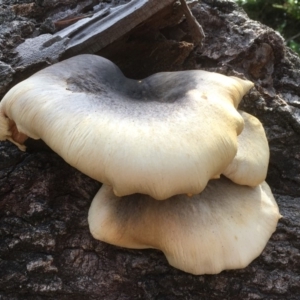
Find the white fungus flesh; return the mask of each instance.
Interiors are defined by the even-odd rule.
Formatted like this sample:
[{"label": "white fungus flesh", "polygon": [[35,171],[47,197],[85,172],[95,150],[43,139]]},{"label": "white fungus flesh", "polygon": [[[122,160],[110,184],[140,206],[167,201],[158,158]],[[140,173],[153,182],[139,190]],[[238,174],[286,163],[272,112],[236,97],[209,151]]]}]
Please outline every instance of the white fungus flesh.
[{"label": "white fungus flesh", "polygon": [[263,126],[257,118],[247,113],[240,111],[240,113],[244,120],[244,128],[242,132],[238,137],[238,150],[236,155],[232,162],[228,166],[223,173],[223,174],[237,184],[252,186],[256,186],[263,182],[267,175],[269,160],[269,147]]},{"label": "white fungus flesh", "polygon": [[[121,196],[136,193],[148,194],[158,200],[165,199],[177,194],[197,194],[204,189],[209,179],[218,177],[233,159],[237,151],[237,137],[243,129],[243,120],[236,109],[243,95],[253,86],[251,82],[210,72],[196,70],[190,71],[159,73],[142,80],[132,80],[125,77],[115,64],[101,57],[93,55],[79,55],[49,67],[33,75],[10,90],[1,102],[0,111],[2,118],[8,118],[14,122],[19,133],[34,139],[41,139],[67,162],[89,176],[112,187],[116,195]],[[0,139],[6,139],[1,131]]]},{"label": "white fungus flesh", "polygon": [[269,238],[275,230],[280,215],[277,206],[269,187],[265,182],[255,188],[238,185],[223,177],[221,179],[210,181],[203,192],[190,198],[185,195],[178,195],[164,201],[155,201],[149,196],[137,194],[120,198],[115,196],[111,187],[104,185],[96,195],[90,207],[88,219],[91,233],[97,239],[115,245],[135,249],[154,248],[163,251],[169,263],[176,268],[192,274],[215,274],[227,269],[237,269],[245,267],[262,252]]}]

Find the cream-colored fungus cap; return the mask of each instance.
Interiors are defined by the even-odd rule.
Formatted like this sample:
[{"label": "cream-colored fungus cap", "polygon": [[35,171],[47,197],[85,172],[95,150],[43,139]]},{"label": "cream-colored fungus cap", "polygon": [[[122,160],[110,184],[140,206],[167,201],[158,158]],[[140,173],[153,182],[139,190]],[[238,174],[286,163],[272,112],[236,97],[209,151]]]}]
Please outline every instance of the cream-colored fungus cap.
[{"label": "cream-colored fungus cap", "polygon": [[91,233],[97,239],[119,246],[138,249],[149,248],[159,249],[164,252],[169,263],[174,267],[193,274],[215,274],[227,269],[235,269],[244,268],[261,253],[271,235],[275,230],[280,215],[275,201],[269,187],[265,182],[255,188],[238,185],[223,177],[221,179],[210,181],[202,193],[189,198],[185,195],[178,195],[164,201],[155,201],[149,196],[137,194],[120,198],[115,196],[111,187],[103,185],[93,200],[89,212],[88,219]]},{"label": "cream-colored fungus cap", "polygon": [[267,175],[269,160],[269,148],[264,129],[260,121],[255,117],[242,111],[239,111],[244,120],[244,129],[238,137],[238,150],[236,156],[223,173],[226,177],[230,178],[234,182],[243,185],[256,186],[264,181]]},{"label": "cream-colored fungus cap", "polygon": [[233,159],[237,151],[237,137],[243,129],[243,120],[236,108],[244,94],[253,86],[251,82],[237,78],[199,70],[161,73],[155,74],[143,80],[132,80],[125,77],[116,65],[104,58],[94,55],[79,55],[44,69],[12,88],[3,99],[0,106],[1,116],[13,122],[17,131],[34,139],[41,139],[68,163],[94,179],[112,186],[116,195],[121,196],[136,193],[148,194],[157,199],[165,199],[176,194],[197,194],[204,189],[209,179],[218,177]]}]

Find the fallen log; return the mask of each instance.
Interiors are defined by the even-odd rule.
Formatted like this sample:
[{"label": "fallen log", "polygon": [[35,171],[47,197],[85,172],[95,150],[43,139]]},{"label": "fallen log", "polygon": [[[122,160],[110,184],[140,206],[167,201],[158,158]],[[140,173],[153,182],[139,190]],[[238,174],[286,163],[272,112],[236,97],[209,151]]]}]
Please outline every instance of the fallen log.
[{"label": "fallen log", "polygon": [[[0,143],[0,298],[7,299],[195,299],[299,299],[300,287],[300,242],[300,213],[299,142],[300,138],[299,103],[299,78],[300,58],[286,47],[279,34],[261,24],[250,20],[233,1],[218,1],[204,0],[192,8],[193,14],[203,27],[206,37],[199,52],[194,50],[192,36],[189,36],[187,23],[176,15],[176,9],[165,9],[110,45],[98,52],[117,63],[126,75],[139,78],[161,71],[192,69],[202,69],[247,78],[255,82],[255,88],[243,101],[243,109],[257,116],[263,123],[270,143],[271,157],[267,181],[275,194],[282,216],[277,229],[261,256],[244,270],[226,271],[214,276],[195,276],[176,270],[169,266],[162,253],[152,250],[130,250],[116,247],[94,240],[89,233],[87,222],[87,212],[92,198],[98,189],[99,184],[70,167],[55,154],[44,150],[36,150],[24,153],[9,143]],[[4,50],[6,69],[16,82],[22,76],[14,57],[10,59]],[[10,85],[5,83],[4,90]],[[166,15],[170,21],[165,21]]]}]

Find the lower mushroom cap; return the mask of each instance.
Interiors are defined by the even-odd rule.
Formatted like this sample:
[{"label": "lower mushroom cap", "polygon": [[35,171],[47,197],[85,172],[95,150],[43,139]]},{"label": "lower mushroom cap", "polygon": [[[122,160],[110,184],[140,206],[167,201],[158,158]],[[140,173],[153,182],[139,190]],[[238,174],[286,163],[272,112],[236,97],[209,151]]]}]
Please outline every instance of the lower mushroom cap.
[{"label": "lower mushroom cap", "polygon": [[223,174],[234,182],[243,185],[256,186],[264,181],[267,175],[269,160],[269,147],[263,126],[257,118],[247,113],[240,111],[240,113],[244,120],[245,125],[243,131],[238,137],[238,150],[236,155],[232,162],[227,167],[222,173]]},{"label": "lower mushroom cap", "polygon": [[243,121],[236,108],[243,95],[253,86],[251,82],[219,74],[196,70],[192,71],[159,73],[140,81],[127,79],[112,62],[95,55],[79,55],[44,69],[11,89],[2,100],[0,109],[7,117],[15,122],[19,132],[35,139],[41,139],[71,165],[98,181],[113,186],[115,193],[120,196],[136,193],[148,194],[157,199],[165,199],[175,194],[188,193],[196,194],[202,191],[209,180],[221,174],[234,157],[237,150],[237,135],[243,130]]},{"label": "lower mushroom cap", "polygon": [[245,267],[261,253],[271,235],[275,230],[280,216],[277,205],[269,188],[265,182],[254,188],[238,185],[223,177],[221,179],[210,181],[205,190],[200,194],[190,198],[184,195],[178,195],[164,201],[155,201],[148,196],[138,194],[119,198],[113,194],[112,188],[104,185],[96,195],[90,207],[88,219],[91,233],[97,239],[116,245],[131,248],[153,248],[162,250],[171,265],[186,272],[194,274],[215,274],[227,269],[236,269]]}]

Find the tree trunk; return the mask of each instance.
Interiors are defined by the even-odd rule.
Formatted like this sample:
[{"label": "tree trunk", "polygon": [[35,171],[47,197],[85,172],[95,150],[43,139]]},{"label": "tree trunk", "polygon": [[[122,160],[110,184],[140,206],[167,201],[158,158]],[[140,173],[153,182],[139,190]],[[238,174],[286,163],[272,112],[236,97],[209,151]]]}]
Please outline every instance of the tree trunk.
[{"label": "tree trunk", "polygon": [[[265,127],[271,150],[270,166],[267,181],[275,194],[282,216],[277,229],[262,254],[245,269],[223,272],[217,275],[193,276],[170,267],[162,253],[154,250],[129,250],[109,245],[93,239],[89,232],[87,221],[87,214],[91,200],[101,185],[71,167],[54,153],[32,142],[28,152],[22,152],[8,142],[0,142],[0,299],[54,299],[58,300],[113,299],[263,299],[300,299],[300,90],[299,86],[300,70],[300,58],[285,46],[282,37],[271,29],[250,19],[232,0],[204,0],[193,4],[192,12],[202,26],[206,35],[202,48],[194,48],[187,24],[178,5],[166,7],[97,53],[115,62],[128,77],[141,78],[157,72],[191,69],[202,69],[246,78],[254,82],[255,86],[243,101],[241,108],[259,118]],[[47,38],[52,37],[54,20],[86,11],[98,1],[23,1],[5,0],[0,3],[0,19],[2,23],[0,30],[0,93],[4,94],[10,87],[48,64],[69,56],[64,50],[67,41],[61,40],[57,51],[52,49],[52,57],[45,55],[37,59],[35,55],[29,55],[30,49],[34,52],[38,43],[28,39],[48,31]],[[29,43],[25,52],[16,47],[26,39]]]}]

